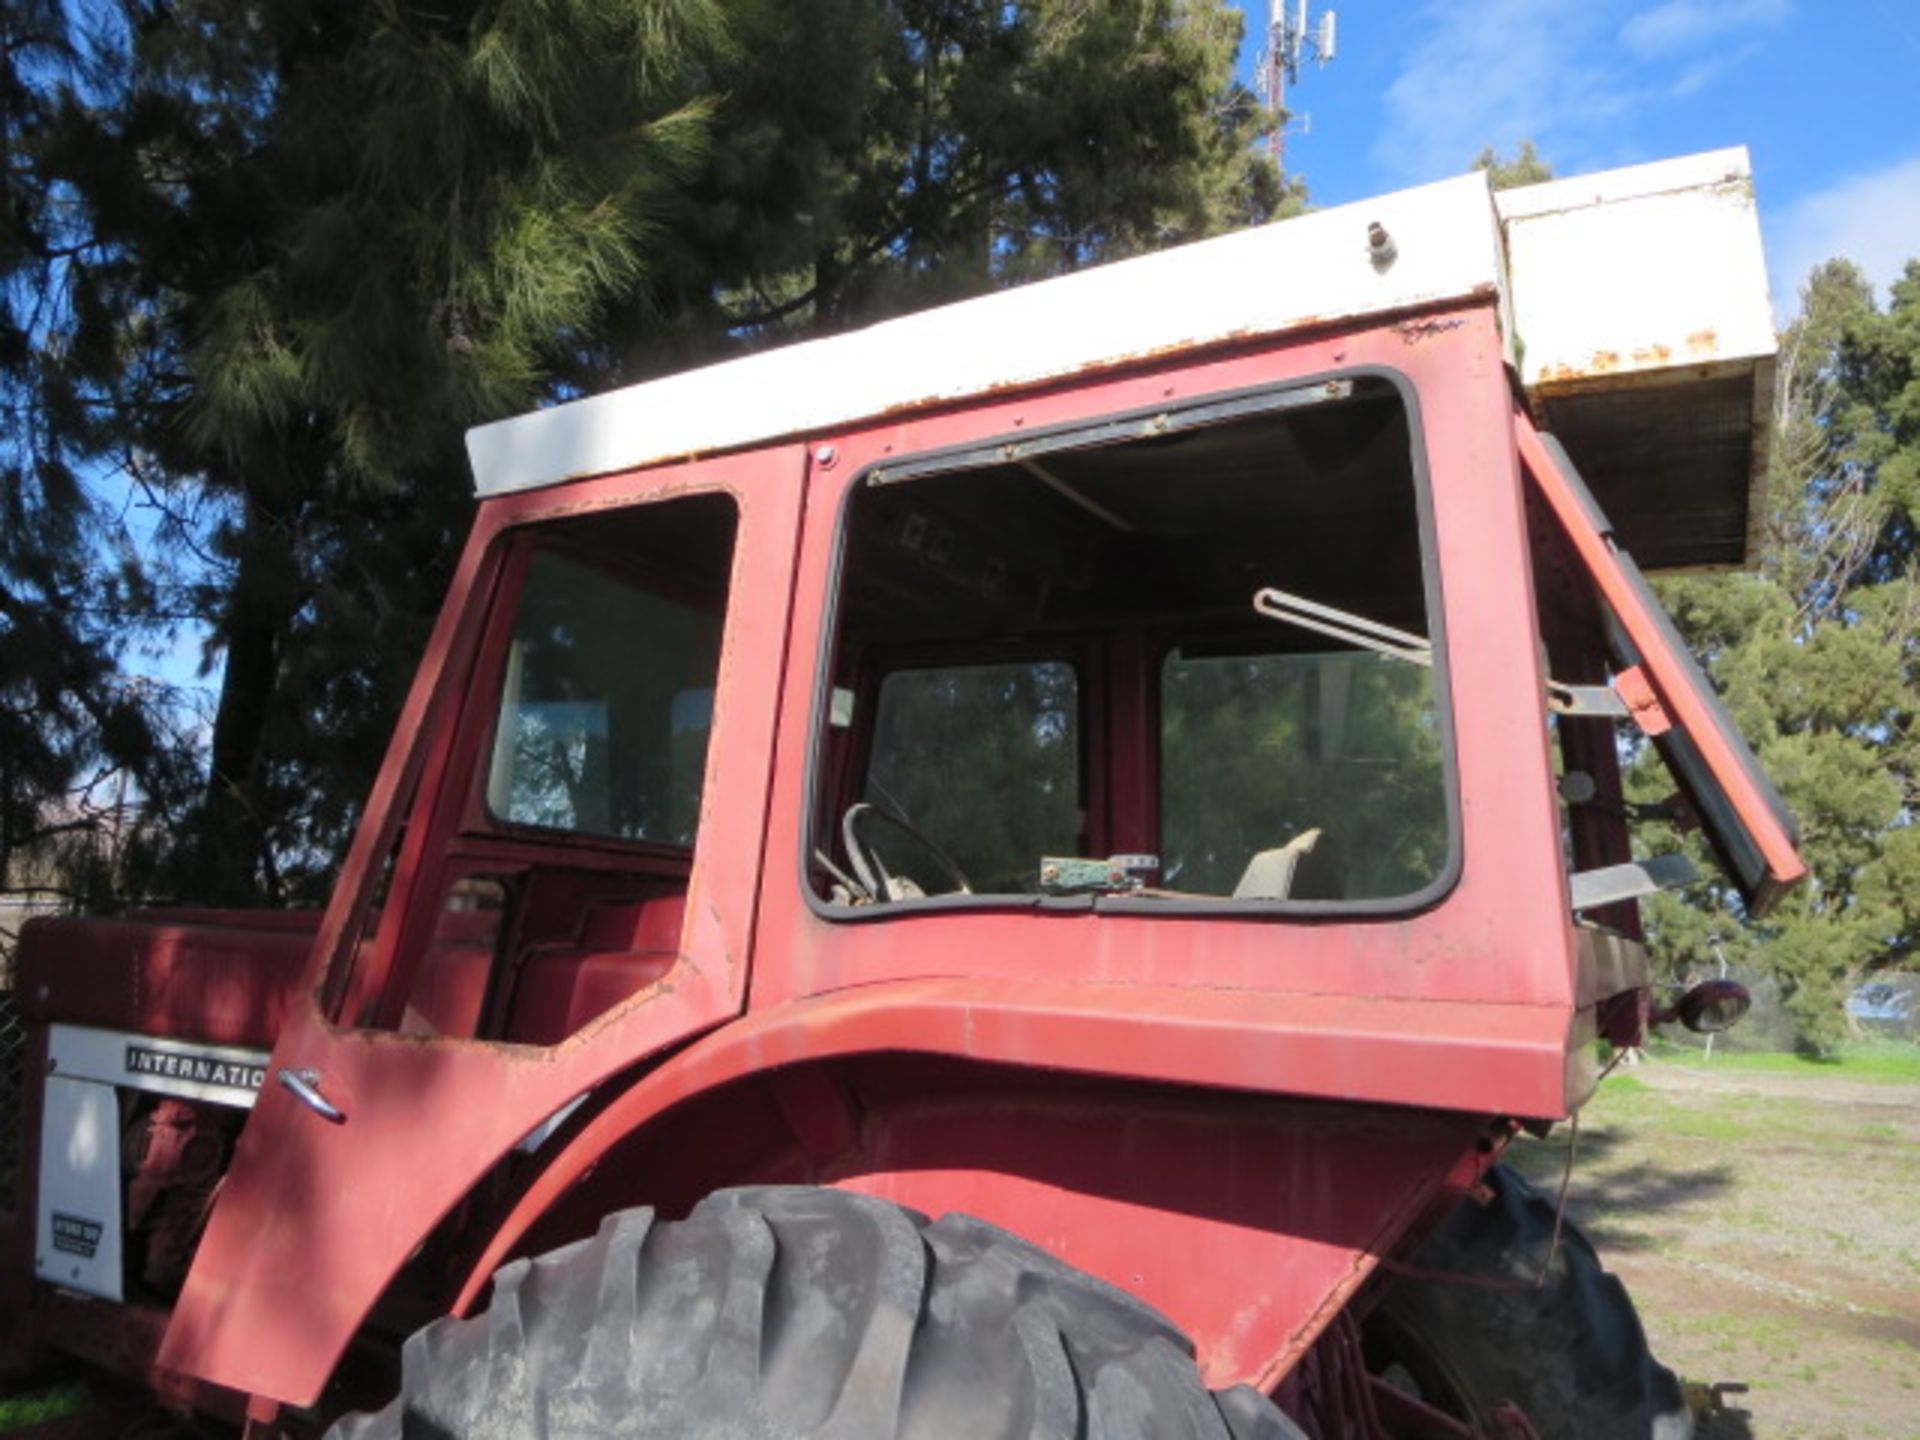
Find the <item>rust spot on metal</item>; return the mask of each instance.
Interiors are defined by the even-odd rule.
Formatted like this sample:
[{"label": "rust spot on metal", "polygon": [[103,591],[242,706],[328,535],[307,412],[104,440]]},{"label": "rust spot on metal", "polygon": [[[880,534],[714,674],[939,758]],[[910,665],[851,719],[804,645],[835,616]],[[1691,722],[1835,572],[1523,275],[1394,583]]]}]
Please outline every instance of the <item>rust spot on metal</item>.
[{"label": "rust spot on metal", "polygon": [[1401,321],[1391,327],[1405,344],[1412,345],[1420,343],[1442,333],[1459,329],[1465,324],[1464,316],[1455,315],[1447,317],[1426,317]]},{"label": "rust spot on metal", "polygon": [[[1617,350],[1603,349],[1595,351],[1585,364],[1570,364],[1563,362],[1544,366],[1536,383],[1566,383],[1613,375],[1627,368],[1622,356]],[[1664,346],[1633,351],[1633,362],[1643,365],[1656,358],[1663,358],[1669,353]]]},{"label": "rust spot on metal", "polygon": [[1671,346],[1657,343],[1651,346],[1634,349],[1632,353],[1634,362],[1639,365],[1662,365],[1668,363],[1672,356]]},{"label": "rust spot on metal", "polygon": [[1711,329],[1703,329],[1687,336],[1686,341],[1689,355],[1696,358],[1715,355],[1718,351],[1718,341],[1717,332]]}]

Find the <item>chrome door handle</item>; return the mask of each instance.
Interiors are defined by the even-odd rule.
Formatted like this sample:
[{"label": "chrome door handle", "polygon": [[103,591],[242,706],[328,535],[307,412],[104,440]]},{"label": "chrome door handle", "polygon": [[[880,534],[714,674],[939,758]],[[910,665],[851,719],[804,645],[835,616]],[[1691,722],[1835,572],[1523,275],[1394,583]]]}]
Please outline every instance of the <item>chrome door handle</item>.
[{"label": "chrome door handle", "polygon": [[343,1123],[346,1118],[345,1113],[325,1098],[318,1086],[320,1077],[318,1071],[313,1069],[294,1070],[283,1068],[278,1071],[279,1084],[307,1107],[331,1123]]}]

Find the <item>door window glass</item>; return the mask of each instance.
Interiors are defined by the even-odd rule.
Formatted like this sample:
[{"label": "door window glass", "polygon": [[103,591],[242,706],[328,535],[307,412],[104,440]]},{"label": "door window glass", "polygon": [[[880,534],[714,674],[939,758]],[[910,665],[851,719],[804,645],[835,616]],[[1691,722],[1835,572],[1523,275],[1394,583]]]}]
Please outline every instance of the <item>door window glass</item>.
[{"label": "door window glass", "polygon": [[721,615],[596,562],[543,550],[531,562],[508,654],[487,792],[494,817],[509,823],[685,847],[692,845],[698,817],[721,635]]},{"label": "door window glass", "polygon": [[[545,1045],[556,1043],[659,981],[679,954],[689,876],[693,866],[739,511],[731,496],[711,491],[596,511],[520,532],[502,595],[511,609],[493,623],[471,699],[455,754],[478,754],[478,764],[415,798],[386,841],[387,869],[350,926],[326,997],[330,1015],[348,1026]],[[495,826],[472,824],[477,800]]]}]

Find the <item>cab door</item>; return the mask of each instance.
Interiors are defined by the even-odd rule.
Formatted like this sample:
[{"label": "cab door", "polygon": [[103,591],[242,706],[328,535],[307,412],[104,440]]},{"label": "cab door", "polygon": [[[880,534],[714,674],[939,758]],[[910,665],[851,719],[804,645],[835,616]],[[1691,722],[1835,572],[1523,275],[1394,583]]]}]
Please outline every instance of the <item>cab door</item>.
[{"label": "cab door", "polygon": [[304,1003],[294,1007],[161,1348],[160,1370],[303,1406],[313,1402],[377,1298],[443,1217],[513,1150],[606,1080],[742,1011],[805,467],[803,448],[785,447],[488,500],[472,536],[316,944]]}]

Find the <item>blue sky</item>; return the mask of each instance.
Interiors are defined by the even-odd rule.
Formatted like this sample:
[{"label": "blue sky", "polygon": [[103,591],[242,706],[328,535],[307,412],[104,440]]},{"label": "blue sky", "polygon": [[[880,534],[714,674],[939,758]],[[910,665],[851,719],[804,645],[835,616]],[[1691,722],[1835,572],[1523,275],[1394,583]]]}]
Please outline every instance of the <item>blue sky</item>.
[{"label": "blue sky", "polygon": [[[1315,204],[1332,205],[1459,172],[1485,144],[1509,153],[1529,137],[1561,175],[1739,144],[1751,149],[1777,307],[1786,311],[1811,266],[1835,254],[1853,258],[1882,286],[1920,249],[1920,0],[1342,0],[1338,0],[1339,54],[1325,69],[1307,68],[1289,99],[1312,117],[1309,132],[1288,136],[1287,168],[1306,177]],[[1249,19],[1242,73],[1250,75],[1269,14],[1268,0],[1239,0]]]}]

